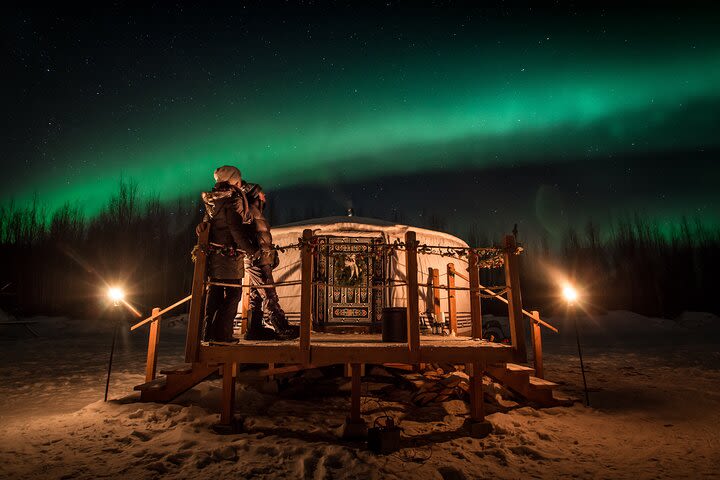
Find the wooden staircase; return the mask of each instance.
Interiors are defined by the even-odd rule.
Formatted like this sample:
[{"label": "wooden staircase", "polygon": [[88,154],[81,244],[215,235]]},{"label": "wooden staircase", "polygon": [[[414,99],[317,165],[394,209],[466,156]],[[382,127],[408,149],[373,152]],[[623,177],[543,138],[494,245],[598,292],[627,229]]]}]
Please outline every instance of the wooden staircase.
[{"label": "wooden staircase", "polygon": [[553,390],[560,385],[534,376],[535,372],[533,368],[511,363],[500,363],[486,366],[486,373],[513,391],[531,402],[548,407],[552,406],[565,405],[567,400],[555,397]]},{"label": "wooden staircase", "polygon": [[160,373],[164,375],[148,382],[135,386],[133,390],[140,391],[141,401],[146,402],[167,402],[193,387],[204,380],[210,375],[218,371],[219,365],[209,365],[202,363],[194,363],[190,364],[183,364],[173,367],[161,370]]}]

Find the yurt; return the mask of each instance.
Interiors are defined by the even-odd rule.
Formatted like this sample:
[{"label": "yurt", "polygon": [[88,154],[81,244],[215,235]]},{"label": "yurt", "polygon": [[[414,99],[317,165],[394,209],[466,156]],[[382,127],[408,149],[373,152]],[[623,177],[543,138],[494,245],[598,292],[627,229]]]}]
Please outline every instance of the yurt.
[{"label": "yurt", "polygon": [[[314,255],[313,268],[314,290],[312,316],[314,330],[332,330],[340,328],[370,329],[381,324],[383,307],[406,307],[406,276],[405,251],[390,247],[405,240],[405,233],[410,230],[414,231],[419,244],[418,259],[418,278],[420,297],[421,328],[427,329],[442,322],[447,318],[448,290],[439,290],[441,312],[440,319],[433,315],[433,295],[430,269],[438,269],[440,285],[447,285],[447,265],[452,262],[456,270],[467,276],[467,259],[462,255],[452,255],[452,251],[435,248],[423,251],[423,246],[458,248],[468,248],[466,242],[450,234],[376,219],[353,216],[339,216],[306,220],[273,228],[273,242],[279,246],[279,263],[274,275],[276,284],[291,283],[277,288],[283,308],[291,321],[299,319],[300,305],[300,252],[297,245],[305,229],[311,229],[317,246]],[[469,325],[469,295],[467,290],[455,290],[459,331],[465,330]],[[468,287],[468,283],[457,275],[456,287]]]}]

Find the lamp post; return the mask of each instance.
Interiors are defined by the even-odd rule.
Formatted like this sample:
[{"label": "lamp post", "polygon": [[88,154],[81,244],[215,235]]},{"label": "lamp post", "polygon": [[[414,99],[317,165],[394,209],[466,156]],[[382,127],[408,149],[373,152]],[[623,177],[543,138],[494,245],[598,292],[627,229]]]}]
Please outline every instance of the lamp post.
[{"label": "lamp post", "polygon": [[583,359],[579,333],[577,322],[576,305],[578,294],[576,290],[571,285],[566,285],[563,289],[563,295],[567,303],[567,314],[571,316],[573,320],[580,363],[584,389],[586,406],[589,406],[589,395],[587,385]]},{"label": "lamp post", "polygon": [[122,312],[122,305],[125,295],[123,290],[117,287],[113,287],[108,289],[107,295],[112,303],[112,310],[111,314],[114,321],[114,328],[109,359],[104,399],[107,403],[110,378],[116,341],[120,320],[120,316]]}]

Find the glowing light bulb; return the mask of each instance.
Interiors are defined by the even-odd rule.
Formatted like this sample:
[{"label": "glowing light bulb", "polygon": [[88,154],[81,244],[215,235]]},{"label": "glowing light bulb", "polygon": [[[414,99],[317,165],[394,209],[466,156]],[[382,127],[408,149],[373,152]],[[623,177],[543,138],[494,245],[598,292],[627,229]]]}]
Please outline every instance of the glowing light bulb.
[{"label": "glowing light bulb", "polygon": [[570,285],[566,285],[563,289],[562,293],[565,298],[568,302],[569,303],[571,303],[577,300],[578,296],[578,294],[576,290],[571,286]]},{"label": "glowing light bulb", "polygon": [[117,303],[118,302],[123,300],[125,296],[124,292],[121,288],[113,287],[108,289],[108,296],[112,301]]}]

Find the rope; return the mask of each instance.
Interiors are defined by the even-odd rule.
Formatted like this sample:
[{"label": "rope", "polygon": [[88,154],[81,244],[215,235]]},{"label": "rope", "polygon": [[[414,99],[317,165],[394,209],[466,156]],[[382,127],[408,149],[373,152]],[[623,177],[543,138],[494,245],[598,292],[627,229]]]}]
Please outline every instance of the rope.
[{"label": "rope", "polygon": [[[472,252],[478,256],[478,267],[483,268],[498,268],[504,265],[504,255],[508,249],[497,247],[461,247],[445,245],[429,245],[416,242],[414,249],[419,253],[427,255],[438,255],[444,257],[463,257]],[[400,251],[407,251],[408,245],[396,239],[392,244],[376,243],[360,244],[368,247],[372,251],[362,252],[352,252],[353,255],[363,257],[379,257]],[[333,245],[319,242],[316,236],[308,241],[301,239],[296,243],[281,246],[275,244],[274,249],[283,252],[288,249],[308,247],[312,253],[317,253],[322,249],[327,250]],[[522,252],[522,247],[516,247],[512,253],[517,255]]]},{"label": "rope", "polygon": [[[380,290],[390,288],[386,285],[382,285],[360,286],[350,287],[346,285],[332,284],[327,282],[317,281],[313,281],[312,284],[318,286],[323,286],[331,288],[346,288],[369,289],[376,289]],[[403,286],[408,284],[405,282],[399,282],[394,284],[396,285]]]},{"label": "rope", "polygon": [[284,286],[295,285],[299,285],[303,282],[299,281],[278,282],[271,284],[266,284],[258,285],[238,283],[233,283],[210,281],[206,282],[206,285],[245,288],[270,289],[279,287]]},{"label": "rope", "polygon": [[[449,257],[462,258],[474,252],[478,258],[478,267],[489,269],[502,267],[504,263],[504,255],[508,249],[497,247],[461,247],[446,245],[432,245],[416,243],[411,248],[424,255],[435,255],[443,257]],[[351,252],[357,257],[370,257],[381,258],[399,251],[407,251],[409,247],[405,243],[395,239],[394,243],[376,243],[360,244],[368,247],[370,251],[362,252]],[[203,248],[199,244],[194,247],[191,253],[194,262],[199,250],[206,254],[218,254],[231,257],[240,257],[246,254],[236,247],[212,243]],[[287,250],[309,248],[311,253],[318,253],[321,249],[328,250],[332,244],[320,243],[317,236],[309,240],[299,239],[298,242],[285,245],[273,245],[274,250],[283,253]],[[512,253],[518,255],[523,251],[522,247],[516,247]]]},{"label": "rope", "polygon": [[[251,284],[235,283],[212,281],[207,281],[205,285],[247,288],[260,288],[265,289],[276,288],[285,286],[302,285],[302,280],[297,280],[293,281],[277,282],[271,284],[255,285]],[[443,290],[452,290],[477,292],[485,290],[501,290],[493,295],[482,295],[483,298],[489,298],[504,294],[508,289],[504,286],[500,286],[482,287],[473,289],[469,287],[450,287],[444,284],[438,285],[430,285],[430,288],[437,288]],[[388,285],[354,286],[343,285],[320,281],[311,281],[312,285],[334,288],[382,289],[390,287]],[[395,286],[406,286],[408,282],[392,279],[388,279],[383,283],[391,283]]]},{"label": "rope", "polygon": [[[450,287],[441,283],[440,285],[430,285],[431,288],[436,288],[442,290],[467,291],[476,293],[485,290],[489,288],[477,287],[479,288],[461,287]],[[504,294],[508,290],[507,287],[502,287],[503,289],[497,293],[485,295],[486,294],[480,294],[481,298],[490,298]],[[498,288],[497,286],[493,288]]]}]

